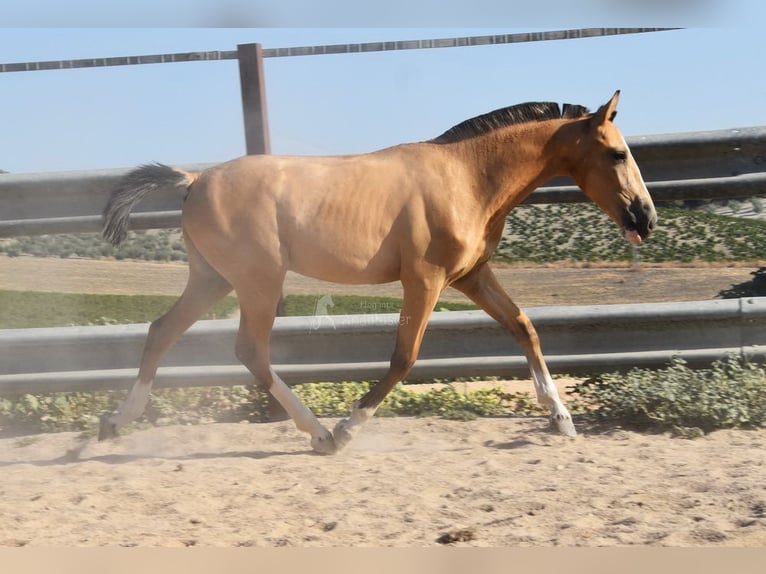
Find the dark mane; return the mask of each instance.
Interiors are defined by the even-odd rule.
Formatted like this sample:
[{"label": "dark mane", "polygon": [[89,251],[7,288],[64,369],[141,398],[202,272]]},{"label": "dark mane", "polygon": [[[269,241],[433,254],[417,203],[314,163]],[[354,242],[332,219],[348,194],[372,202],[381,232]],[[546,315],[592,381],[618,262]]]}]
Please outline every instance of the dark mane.
[{"label": "dark mane", "polygon": [[499,109],[464,121],[456,125],[437,137],[429,141],[429,143],[445,144],[453,143],[484,134],[499,128],[517,124],[555,119],[578,118],[589,115],[589,110],[584,106],[569,104],[565,104],[560,108],[558,103],[552,102],[528,102]]}]

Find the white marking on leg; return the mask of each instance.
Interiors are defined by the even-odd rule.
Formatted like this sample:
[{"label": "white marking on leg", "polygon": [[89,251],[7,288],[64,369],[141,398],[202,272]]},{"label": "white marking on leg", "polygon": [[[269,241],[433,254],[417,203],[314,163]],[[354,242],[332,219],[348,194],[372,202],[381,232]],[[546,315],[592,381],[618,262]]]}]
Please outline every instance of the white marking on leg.
[{"label": "white marking on leg", "polygon": [[282,406],[294,422],[298,429],[311,435],[312,439],[311,443],[313,448],[319,452],[330,453],[335,451],[332,435],[318,420],[314,414],[305,406],[284,381],[270,368],[273,381],[269,391]]},{"label": "white marking on leg", "polygon": [[348,419],[343,419],[337,423],[333,431],[333,436],[338,449],[342,448],[348,444],[361,426],[374,416],[377,409],[373,408],[359,408],[358,403],[355,403],[352,410],[351,414]]},{"label": "white marking on leg", "polygon": [[144,412],[149,399],[152,387],[152,382],[144,383],[139,380],[134,384],[127,397],[118,407],[118,412],[109,417],[109,422],[119,427],[129,423],[139,418]]},{"label": "white marking on leg", "polygon": [[537,396],[538,402],[551,409],[551,422],[555,423],[559,432],[567,436],[576,436],[576,431],[570,414],[559,397],[557,389],[553,381],[548,372],[536,369],[531,369]]}]

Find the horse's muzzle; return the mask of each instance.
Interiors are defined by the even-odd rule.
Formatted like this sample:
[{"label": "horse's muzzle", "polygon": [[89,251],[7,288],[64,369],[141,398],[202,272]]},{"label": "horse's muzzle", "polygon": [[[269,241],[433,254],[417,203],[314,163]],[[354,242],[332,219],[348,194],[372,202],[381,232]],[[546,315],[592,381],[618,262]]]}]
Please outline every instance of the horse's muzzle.
[{"label": "horse's muzzle", "polygon": [[635,199],[623,213],[623,229],[624,237],[632,243],[637,244],[648,237],[656,226],[657,220],[657,215],[653,203]]}]

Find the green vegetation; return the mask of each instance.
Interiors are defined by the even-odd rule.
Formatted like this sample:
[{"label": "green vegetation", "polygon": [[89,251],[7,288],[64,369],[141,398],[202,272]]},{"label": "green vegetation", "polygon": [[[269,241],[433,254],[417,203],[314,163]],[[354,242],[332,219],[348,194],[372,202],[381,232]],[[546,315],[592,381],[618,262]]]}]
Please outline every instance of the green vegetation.
[{"label": "green vegetation", "polygon": [[598,421],[639,429],[673,430],[681,436],[692,437],[722,428],[754,428],[766,426],[766,370],[764,366],[750,363],[732,357],[727,360],[717,362],[707,369],[690,369],[682,359],[674,359],[667,368],[659,370],[634,369],[626,374],[608,374],[589,379],[575,386],[574,391],[583,410]]},{"label": "green vegetation", "polygon": [[[399,384],[387,397],[378,411],[378,416],[435,416],[455,420],[470,420],[482,416],[496,416],[512,412],[519,415],[539,414],[543,412],[528,395],[521,393],[508,393],[497,387],[465,392],[461,392],[450,384],[423,392],[415,390],[410,386]],[[347,416],[353,403],[360,398],[370,387],[370,383],[319,383],[294,386],[297,395],[319,416],[334,417]]]},{"label": "green vegetation", "polygon": [[186,252],[179,230],[164,229],[158,230],[130,232],[129,239],[117,248],[102,239],[99,233],[63,234],[19,237],[0,241],[0,252],[10,256],[28,255],[41,257],[80,258],[96,258],[112,257],[119,260],[130,259],[162,261],[186,261]]},{"label": "green vegetation", "polygon": [[[575,205],[525,206],[512,211],[509,217],[505,235],[498,248],[496,259],[504,261],[526,261],[540,263],[559,261],[587,262],[600,261],[631,261],[634,257],[633,248],[621,238],[616,226],[593,205]],[[643,262],[692,262],[753,261],[762,259],[766,250],[766,221],[720,216],[708,213],[672,208],[659,208],[658,228],[649,240],[636,250],[636,254]]]},{"label": "green vegetation", "polygon": [[[519,206],[509,215],[505,234],[495,255],[496,260],[505,261],[542,263],[563,261],[582,262],[611,261],[630,261],[634,259],[634,249],[622,239],[616,226],[593,204]],[[652,238],[636,251],[644,262],[741,261],[761,260],[766,252],[766,221],[716,215],[702,211],[693,211],[670,207],[658,208],[659,226]],[[0,241],[0,252],[10,256],[29,255],[36,256],[133,259],[175,261],[187,259],[179,230],[132,231],[127,240],[118,249],[103,241],[97,233],[13,238]]]},{"label": "green vegetation", "polygon": [[[669,431],[686,438],[693,438],[718,429],[733,428],[757,428],[766,426],[766,368],[731,357],[706,369],[692,370],[678,358],[662,370],[633,369],[627,374],[605,374],[575,385],[568,406],[576,416],[581,427],[588,424],[616,426],[646,431]],[[465,392],[452,383],[424,391],[418,390],[419,385],[400,384],[392,391],[378,412],[378,416],[432,416],[455,420],[468,420],[486,416],[547,416],[531,396],[524,393],[508,393],[497,387]],[[235,386],[154,390],[144,417],[129,428],[142,428],[148,424],[165,425],[268,420],[267,395],[259,389]],[[98,423],[97,415],[110,411],[125,394],[118,391],[88,393],[52,393],[0,399],[0,431],[6,434],[67,431],[94,433]],[[320,417],[346,417],[351,407],[371,386],[366,382],[304,384],[293,387],[297,395]]]},{"label": "green vegetation", "polygon": [[82,430],[94,432],[98,424],[97,414],[113,409],[119,399],[124,398],[125,392],[110,391],[90,393],[67,393],[27,394],[20,397],[0,397],[0,434],[9,434],[18,435],[28,433],[51,432]]},{"label": "green vegetation", "polygon": [[[154,390],[144,416],[130,427],[140,428],[149,424],[195,424],[207,422],[258,422],[268,420],[267,394],[257,388],[235,386]],[[107,391],[90,393],[52,393],[36,395],[29,394],[16,398],[0,398],[0,431],[17,434],[41,432],[84,431],[90,434],[94,433],[98,424],[98,415],[111,410],[123,396],[123,392]],[[468,420],[483,416],[496,416],[511,412],[517,415],[537,415],[543,412],[528,395],[521,393],[507,393],[498,388],[486,389],[462,393],[450,385],[422,392],[400,384],[390,394],[379,410],[379,416],[435,416],[455,420]],[[297,385],[293,387],[297,395],[320,417],[340,417],[349,415],[352,403],[360,398],[371,386],[367,382],[323,383]]]},{"label": "green vegetation", "polygon": [[[178,297],[171,296],[129,295],[77,294],[38,292],[24,292],[0,290],[0,328],[50,327],[76,325],[99,325],[149,322],[159,317],[171,307]],[[212,308],[206,315],[206,319],[223,318],[231,314],[238,307],[235,297],[227,297]]]},{"label": "green vegetation", "polygon": [[[100,325],[150,322],[165,313],[178,298],[174,296],[140,295],[72,294],[41,292],[24,292],[0,290],[0,328],[54,327],[76,325]],[[326,309],[327,314],[397,313],[401,311],[401,299],[386,297],[335,296],[331,297],[333,305]],[[314,315],[319,297],[311,295],[288,295],[285,300],[285,311],[288,316]],[[203,318],[208,319],[229,318],[238,308],[236,297],[228,296],[214,306]],[[439,310],[458,310],[476,308],[470,304],[456,303],[439,303]]]}]

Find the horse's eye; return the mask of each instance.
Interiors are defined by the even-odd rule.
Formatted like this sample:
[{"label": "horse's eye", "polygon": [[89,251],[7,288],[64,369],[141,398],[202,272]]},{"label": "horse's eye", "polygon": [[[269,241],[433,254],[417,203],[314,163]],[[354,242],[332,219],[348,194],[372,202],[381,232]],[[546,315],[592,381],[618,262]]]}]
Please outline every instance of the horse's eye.
[{"label": "horse's eye", "polygon": [[619,150],[614,150],[612,154],[615,161],[625,161],[627,158],[627,154],[625,151]]}]

